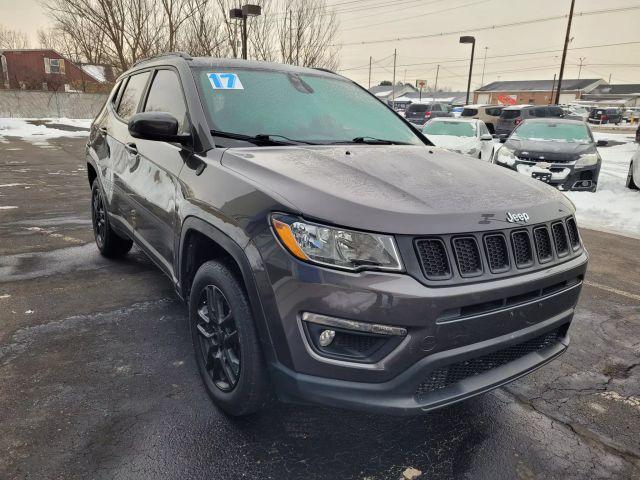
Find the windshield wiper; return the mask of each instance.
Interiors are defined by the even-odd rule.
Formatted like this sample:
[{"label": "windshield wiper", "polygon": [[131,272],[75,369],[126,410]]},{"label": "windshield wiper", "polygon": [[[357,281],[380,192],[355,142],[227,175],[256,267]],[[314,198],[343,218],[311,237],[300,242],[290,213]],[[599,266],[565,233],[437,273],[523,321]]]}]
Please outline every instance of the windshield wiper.
[{"label": "windshield wiper", "polygon": [[360,136],[352,139],[351,143],[359,143],[375,145],[410,145],[407,143],[398,141],[365,136]]},{"label": "windshield wiper", "polygon": [[[259,134],[254,136],[236,133],[217,130],[211,130],[211,134],[215,136],[250,142],[259,145],[285,145],[308,144],[315,144],[312,142],[291,139],[282,135],[274,134]],[[276,140],[276,138],[281,138],[285,141]]]}]

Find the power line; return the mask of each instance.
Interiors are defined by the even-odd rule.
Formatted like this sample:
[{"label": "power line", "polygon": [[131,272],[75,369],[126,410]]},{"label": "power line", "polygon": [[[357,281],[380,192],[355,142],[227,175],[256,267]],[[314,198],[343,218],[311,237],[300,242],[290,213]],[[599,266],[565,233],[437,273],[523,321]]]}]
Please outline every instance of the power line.
[{"label": "power line", "polygon": [[[374,40],[355,42],[330,44],[327,46],[341,46],[339,47],[373,44],[431,38],[490,30],[495,30],[505,28],[545,22],[567,18],[566,14],[563,15],[553,16],[515,22],[458,30],[454,31],[442,32],[433,34],[413,35],[409,36]],[[613,9],[604,9],[579,12],[573,15],[577,17],[603,14],[616,13],[640,9],[640,6],[630,6]]]},{"label": "power line", "polygon": [[445,9],[433,11],[424,14],[414,15],[409,17],[405,16],[403,18],[386,20],[387,21],[370,24],[357,26],[344,29],[341,29],[341,32],[346,31],[371,27],[373,26],[386,25],[397,22],[404,21],[426,16],[431,16],[436,14],[450,11],[465,7],[467,7],[491,1],[492,0],[477,0],[477,1],[457,6],[451,7]]},{"label": "power line", "polygon": [[[531,51],[507,54],[487,56],[487,59],[502,58],[533,55],[545,53],[553,53],[562,52],[562,49],[554,49],[550,50],[545,50]],[[619,46],[640,44],[640,41],[631,41],[627,42],[623,42],[592,45],[580,47],[570,47],[569,50],[581,50],[595,48],[599,48]],[[423,62],[407,64],[399,64],[400,67],[428,65],[434,65],[446,63],[452,63],[467,62],[468,59],[443,60],[438,60],[427,62]],[[363,67],[357,66],[359,67],[340,68],[341,72],[361,69]]]}]

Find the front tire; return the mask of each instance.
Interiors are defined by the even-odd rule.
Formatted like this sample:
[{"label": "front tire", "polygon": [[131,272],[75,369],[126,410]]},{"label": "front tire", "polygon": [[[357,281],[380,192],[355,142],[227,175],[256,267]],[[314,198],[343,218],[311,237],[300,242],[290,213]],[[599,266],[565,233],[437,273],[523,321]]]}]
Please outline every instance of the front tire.
[{"label": "front tire", "polygon": [[631,163],[629,167],[629,170],[626,182],[626,187],[633,190],[638,190],[638,185],[637,185],[633,176],[633,163]]},{"label": "front tire", "polygon": [[106,205],[101,187],[97,179],[95,179],[92,185],[91,207],[92,215],[92,223],[96,244],[101,254],[106,257],[113,258],[124,256],[131,250],[133,244],[132,240],[123,238],[116,233],[112,228],[109,221]]},{"label": "front tire", "polygon": [[189,298],[189,314],[192,339],[199,371],[208,394],[214,403],[226,413],[232,416],[244,416],[255,412],[268,405],[269,393],[267,371],[246,293],[238,280],[225,264],[215,261],[210,261],[203,264],[196,273]]}]

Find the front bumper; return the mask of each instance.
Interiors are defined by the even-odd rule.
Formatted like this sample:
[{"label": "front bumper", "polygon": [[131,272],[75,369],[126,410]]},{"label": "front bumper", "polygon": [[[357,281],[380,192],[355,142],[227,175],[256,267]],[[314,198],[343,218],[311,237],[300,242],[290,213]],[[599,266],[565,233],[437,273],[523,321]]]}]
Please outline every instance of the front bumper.
[{"label": "front bumper", "polygon": [[538,162],[528,161],[519,159],[511,166],[499,162],[495,162],[499,165],[515,170],[524,175],[531,176],[533,171],[541,173],[548,173],[552,176],[547,183],[560,189],[567,191],[596,191],[601,163],[576,169],[575,162],[561,163],[552,163],[549,167],[538,169],[535,167]]},{"label": "front bumper", "polygon": [[[264,266],[261,299],[277,359],[270,364],[272,380],[280,399],[397,414],[415,414],[446,405],[492,389],[532,371],[561,354],[569,344],[566,333],[574,313],[587,263],[586,251],[565,262],[526,274],[484,282],[430,288],[410,275],[372,271],[353,273],[322,268],[297,261],[270,238],[270,231],[254,240]],[[322,356],[312,345],[302,324],[304,311],[344,319],[400,327],[408,332],[381,356],[364,361]],[[555,331],[560,332],[553,343],[498,363],[486,363],[485,355],[495,355],[502,358],[505,351]],[[423,386],[434,375],[449,378],[445,370],[465,368],[465,361],[491,368],[478,368],[468,377],[455,377],[455,381],[438,384],[432,390]],[[466,314],[455,318],[447,317],[446,312],[466,307]],[[515,300],[497,308],[485,308],[493,302],[507,298]],[[533,299],[529,293],[533,291],[542,293]],[[484,310],[473,310],[477,306],[483,306]]]}]

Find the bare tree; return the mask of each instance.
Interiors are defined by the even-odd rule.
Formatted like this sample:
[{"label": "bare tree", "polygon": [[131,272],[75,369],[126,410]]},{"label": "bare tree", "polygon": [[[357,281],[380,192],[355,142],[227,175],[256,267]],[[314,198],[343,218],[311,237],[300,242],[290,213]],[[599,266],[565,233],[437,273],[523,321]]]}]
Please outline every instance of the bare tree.
[{"label": "bare tree", "polygon": [[29,48],[29,42],[27,36],[24,32],[17,30],[13,30],[5,28],[4,26],[0,24],[0,49],[24,49]]},{"label": "bare tree", "polygon": [[331,46],[335,38],[339,25],[335,11],[328,7],[325,0],[293,0],[280,4],[285,11],[284,17],[279,24],[278,33],[280,52],[282,62],[311,67],[321,67],[336,70],[339,64],[338,57],[339,48]]},{"label": "bare tree", "polygon": [[[181,49],[196,55],[227,57],[238,57],[240,52],[241,23],[230,18],[229,9],[237,7],[237,0],[40,0],[54,20],[56,35],[42,33],[39,43],[53,46],[74,58],[93,63],[109,63],[122,72],[138,60],[163,52]],[[338,27],[335,11],[328,7],[325,0],[254,0],[263,7],[263,14],[248,21],[250,57],[269,61],[278,60],[305,66],[336,68],[338,49],[331,46]]]},{"label": "bare tree", "polygon": [[178,49],[188,52],[192,55],[199,56],[208,56],[223,57],[230,56],[230,49],[223,20],[216,0],[189,0],[192,4],[191,9],[192,13],[187,18],[181,33],[178,43]]}]

